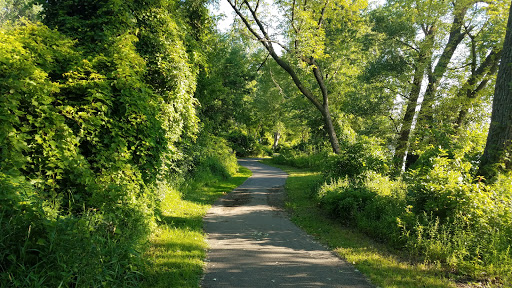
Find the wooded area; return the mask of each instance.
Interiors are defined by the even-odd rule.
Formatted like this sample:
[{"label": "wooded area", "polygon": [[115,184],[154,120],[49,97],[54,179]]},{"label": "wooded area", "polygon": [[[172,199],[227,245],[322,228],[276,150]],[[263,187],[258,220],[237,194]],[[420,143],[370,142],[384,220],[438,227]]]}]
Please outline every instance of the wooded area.
[{"label": "wooded area", "polygon": [[512,138],[511,102],[512,22],[509,18],[510,0],[388,0],[382,5],[368,6],[367,0],[282,0],[268,3],[261,0],[227,0],[236,18],[229,32],[220,32],[205,0],[100,0],[73,0],[57,1],[1,0],[0,13],[0,285],[19,287],[54,286],[138,286],[144,282],[144,254],[148,238],[161,218],[160,202],[171,189],[178,189],[200,179],[229,178],[237,171],[235,156],[272,156],[274,162],[319,170],[323,176],[311,198],[339,222],[358,229],[395,249],[406,251],[416,260],[439,266],[460,277],[504,288],[512,283],[512,183],[510,145]]}]

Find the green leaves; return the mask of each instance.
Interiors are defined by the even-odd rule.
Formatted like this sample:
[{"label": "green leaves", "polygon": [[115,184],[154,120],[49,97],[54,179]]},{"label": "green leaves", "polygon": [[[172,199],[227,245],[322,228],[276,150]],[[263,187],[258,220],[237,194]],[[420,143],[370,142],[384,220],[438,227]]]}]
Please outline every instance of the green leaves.
[{"label": "green leaves", "polygon": [[[196,61],[200,61],[201,20],[185,18],[204,9],[201,5],[184,9],[177,1],[77,1],[64,1],[44,1],[45,23],[59,31],[53,30],[44,25],[21,22],[12,27],[0,29],[0,94],[0,124],[0,199],[9,199],[0,203],[0,231],[12,231],[2,241],[0,285],[17,285],[32,276],[42,286],[136,286],[139,260],[133,252],[141,249],[151,227],[158,198],[158,181],[166,183],[181,177],[189,166],[185,148],[193,140],[198,129],[198,119],[195,113],[197,101],[193,96],[198,70]],[[198,33],[191,38],[186,31]],[[197,27],[190,27],[192,20]],[[25,197],[24,190],[31,194]]]}]

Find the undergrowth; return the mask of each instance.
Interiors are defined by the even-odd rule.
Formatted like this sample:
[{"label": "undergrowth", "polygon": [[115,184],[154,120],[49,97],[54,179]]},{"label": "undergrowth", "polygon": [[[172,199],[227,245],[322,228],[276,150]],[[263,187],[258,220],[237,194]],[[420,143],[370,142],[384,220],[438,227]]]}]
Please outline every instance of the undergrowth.
[{"label": "undergrowth", "polygon": [[406,256],[391,248],[370,238],[356,229],[340,224],[338,220],[334,219],[323,209],[316,204],[314,200],[316,190],[324,179],[321,173],[305,169],[299,169],[288,166],[276,165],[270,160],[264,160],[265,164],[276,166],[284,170],[289,174],[286,184],[287,201],[286,208],[290,211],[292,221],[322,243],[327,245],[339,255],[353,265],[367,277],[375,285],[382,288],[426,288],[433,288],[456,287],[456,285],[448,279],[443,271],[434,266],[423,263],[414,264]]}]

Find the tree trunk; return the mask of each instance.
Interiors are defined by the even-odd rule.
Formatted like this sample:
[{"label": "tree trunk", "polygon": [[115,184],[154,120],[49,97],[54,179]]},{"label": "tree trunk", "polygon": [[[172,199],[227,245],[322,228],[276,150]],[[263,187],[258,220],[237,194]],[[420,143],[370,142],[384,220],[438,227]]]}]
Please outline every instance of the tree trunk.
[{"label": "tree trunk", "polygon": [[[325,122],[325,129],[328,135],[334,153],[338,154],[341,152],[329,109],[327,88],[326,87],[324,79],[319,67],[313,57],[303,59],[307,64],[313,67],[314,75],[322,94],[323,101],[321,101],[314,95],[312,91],[305,86],[299,78],[297,74],[290,64],[276,53],[269,35],[266,30],[264,25],[257,16],[255,8],[251,7],[248,1],[243,1],[251,14],[254,21],[257,27],[256,29],[252,27],[249,20],[242,14],[240,10],[232,0],[227,1],[253,36],[262,44],[269,54],[276,62],[292,79],[294,83],[299,90],[321,113]],[[259,32],[255,30],[259,28]]]},{"label": "tree trunk", "polygon": [[326,126],[325,128],[328,134],[332,149],[333,149],[334,153],[338,154],[342,153],[340,148],[339,143],[334,127],[331,116],[328,107],[328,105],[325,109],[324,114],[324,118]]},{"label": "tree trunk", "polygon": [[[492,169],[493,164],[504,162],[507,170],[511,169],[512,160],[508,157],[505,157],[510,146],[512,138],[512,92],[511,88],[512,74],[512,18],[509,13],[506,35],[503,48],[501,61],[497,78],[496,83],[492,109],[491,121],[485,149],[481,160],[479,174],[488,178],[492,177],[497,172]],[[510,9],[512,12],[512,5]]]},{"label": "tree trunk", "polygon": [[279,143],[279,141],[280,137],[281,137],[279,132],[277,130],[274,134],[274,142],[272,148],[275,151],[276,150]]},{"label": "tree trunk", "polygon": [[485,88],[489,81],[490,76],[494,75],[498,68],[499,60],[501,56],[501,49],[494,48],[488,55],[478,68],[474,67],[472,73],[466,82],[459,91],[458,97],[462,98],[464,97],[468,100],[463,103],[458,115],[455,125],[456,129],[460,129],[465,121],[470,107],[471,102],[475,99],[480,91]]},{"label": "tree trunk", "polygon": [[[443,76],[446,72],[449,64],[453,56],[455,51],[464,38],[467,32],[462,31],[464,23],[464,17],[468,7],[464,7],[457,13],[455,13],[453,21],[451,25],[448,41],[434,69],[429,71],[428,84],[420,110],[418,114],[418,120],[419,126],[426,127],[430,125],[433,118],[432,112],[435,99],[435,95],[438,89],[439,84]],[[433,36],[435,29],[431,29],[427,37]]]},{"label": "tree trunk", "polygon": [[401,174],[405,156],[407,151],[411,130],[416,108],[421,89],[421,83],[424,76],[424,67],[420,62],[416,68],[414,76],[411,90],[407,104],[406,111],[402,122],[402,126],[400,131],[397,145],[394,157],[394,173],[397,175]]}]

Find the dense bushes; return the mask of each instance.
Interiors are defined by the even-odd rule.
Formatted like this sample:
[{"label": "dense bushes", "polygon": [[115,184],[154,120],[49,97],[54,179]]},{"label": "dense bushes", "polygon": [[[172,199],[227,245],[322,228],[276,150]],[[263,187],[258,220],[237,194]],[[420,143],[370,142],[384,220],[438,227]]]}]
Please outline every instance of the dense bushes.
[{"label": "dense bushes", "polygon": [[354,142],[344,142],[340,143],[341,153],[330,157],[324,170],[328,177],[335,178],[339,177],[360,175],[366,171],[374,171],[385,174],[389,169],[388,165],[389,159],[389,153],[387,156],[385,149],[382,148],[380,141],[376,138],[372,138],[364,136],[358,136]]},{"label": "dense bushes", "polygon": [[278,164],[288,165],[300,168],[308,168],[317,169],[324,172],[326,178],[335,178],[358,175],[366,171],[377,171],[381,173],[386,173],[389,169],[387,165],[389,158],[377,139],[364,136],[359,136],[353,141],[340,142],[340,146],[342,150],[340,154],[334,154],[327,149],[314,152],[313,150],[307,151],[306,145],[302,143],[295,147],[279,147],[278,154],[273,157],[273,161]]},{"label": "dense bushes", "polygon": [[321,206],[335,217],[347,225],[354,226],[381,241],[385,241],[395,244],[401,243],[400,230],[398,220],[402,215],[405,210],[406,205],[404,184],[400,182],[391,180],[387,177],[382,176],[378,173],[370,171],[353,178],[344,177],[346,178],[333,179],[321,186],[318,192],[317,198]]},{"label": "dense bushes", "polygon": [[280,147],[279,153],[273,157],[273,161],[277,164],[287,165],[300,168],[322,169],[325,165],[326,161],[331,157],[329,153],[325,151],[318,153],[314,153],[298,152],[294,149],[286,147]]},{"label": "dense bushes", "polygon": [[2,242],[0,242],[0,284],[7,287],[52,287],[77,285],[91,287],[103,286],[107,283],[115,283],[122,286],[135,286],[140,276],[139,272],[141,261],[137,254],[141,251],[141,238],[146,234],[145,215],[134,209],[133,205],[120,206],[116,209],[84,209],[79,216],[62,212],[49,201],[38,195],[32,185],[20,177],[13,178],[1,173],[0,188],[5,193],[0,198],[0,226],[2,230]]},{"label": "dense bushes", "polygon": [[[140,54],[135,44],[138,40],[131,32],[134,27],[116,30],[107,19],[103,19],[102,35],[80,35],[91,37],[101,36],[94,43],[74,40],[41,24],[21,23],[14,27],[3,27],[0,31],[0,94],[9,96],[0,98],[0,229],[1,233],[0,286],[44,286],[48,287],[71,286],[136,286],[142,260],[139,255],[154,223],[154,213],[159,201],[159,182],[167,182],[186,172],[188,158],[183,155],[184,139],[191,141],[196,130],[195,101],[192,96],[194,85],[194,72],[190,70],[189,60],[179,36],[167,41],[169,47],[180,50],[170,62],[180,64],[172,68],[189,78],[184,81],[168,74],[168,69],[152,69],[152,77],[161,73],[166,89],[161,89],[148,77],[146,64],[151,56]],[[73,18],[62,17],[59,22],[67,33],[76,35],[77,31],[71,29]],[[82,19],[90,25],[95,19]],[[119,9],[107,13],[120,13],[125,10]],[[224,176],[232,171],[222,171]]]},{"label": "dense bushes", "polygon": [[235,130],[230,133],[226,137],[231,147],[235,152],[237,156],[241,157],[258,156],[263,156],[261,155],[269,156],[273,154],[270,148],[265,146],[261,144],[252,136],[243,131]]},{"label": "dense bushes", "polygon": [[[346,225],[355,227],[381,242],[385,242],[396,248],[403,248],[413,257],[448,268],[452,272],[468,276],[476,280],[492,280],[510,285],[512,270],[512,175],[500,175],[492,182],[485,183],[473,177],[475,169],[467,154],[474,152],[465,145],[462,150],[455,149],[449,154],[440,150],[435,153],[424,153],[421,158],[423,162],[429,164],[417,165],[415,170],[408,170],[402,178],[394,179],[383,175],[387,171],[386,160],[381,150],[372,151],[375,147],[363,143],[349,147],[340,155],[327,156],[321,153],[314,155],[300,154],[287,152],[275,158],[276,162],[304,167],[303,163],[314,163],[323,169],[325,182],[316,192],[316,199],[321,207],[333,217]],[[323,165],[317,160],[321,154],[327,165]]]},{"label": "dense bushes", "polygon": [[196,179],[196,182],[202,182],[202,179],[211,179],[217,177],[223,177],[225,180],[235,174],[238,166],[235,154],[228,145],[228,143],[225,139],[211,135],[207,133],[203,133],[199,138],[193,152],[193,162],[195,167],[192,170],[192,177]]}]

